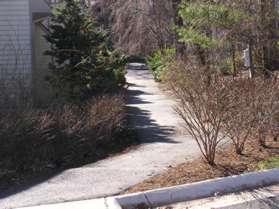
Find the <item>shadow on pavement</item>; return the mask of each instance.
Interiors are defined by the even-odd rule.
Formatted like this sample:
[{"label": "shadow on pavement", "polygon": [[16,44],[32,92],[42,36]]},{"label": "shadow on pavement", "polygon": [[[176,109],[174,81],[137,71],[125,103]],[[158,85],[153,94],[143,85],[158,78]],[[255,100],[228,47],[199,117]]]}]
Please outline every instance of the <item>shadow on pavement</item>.
[{"label": "shadow on pavement", "polygon": [[[129,121],[131,122],[131,126],[135,128],[141,143],[152,143],[156,142],[167,143],[178,143],[170,138],[175,134],[175,126],[161,126],[157,124],[155,120],[151,119],[151,112],[140,108],[136,105],[145,104],[152,104],[152,102],[141,99],[143,95],[152,95],[147,93],[140,90],[129,89],[129,95],[127,103]],[[140,86],[134,85],[132,86],[136,87]]]}]

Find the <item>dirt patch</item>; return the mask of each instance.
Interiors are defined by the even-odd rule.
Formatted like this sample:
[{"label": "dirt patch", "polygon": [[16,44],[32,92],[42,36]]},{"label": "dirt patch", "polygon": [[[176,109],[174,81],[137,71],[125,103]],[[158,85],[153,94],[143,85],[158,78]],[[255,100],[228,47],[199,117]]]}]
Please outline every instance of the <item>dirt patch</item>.
[{"label": "dirt patch", "polygon": [[245,151],[243,155],[239,155],[235,154],[234,147],[231,145],[225,149],[217,153],[216,164],[214,167],[210,166],[206,163],[200,158],[193,161],[189,161],[169,169],[163,173],[150,178],[130,188],[122,193],[130,193],[172,186],[195,182],[196,182],[213,178],[240,174],[257,170],[259,162],[266,159],[270,157],[274,157],[279,156],[279,142],[276,142],[271,139],[269,139],[265,148],[252,141],[247,144]]}]

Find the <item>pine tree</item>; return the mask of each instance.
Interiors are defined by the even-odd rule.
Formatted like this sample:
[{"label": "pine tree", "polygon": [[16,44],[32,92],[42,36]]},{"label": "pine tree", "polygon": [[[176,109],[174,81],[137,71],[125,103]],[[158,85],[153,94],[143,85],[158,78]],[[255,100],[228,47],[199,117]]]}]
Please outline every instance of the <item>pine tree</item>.
[{"label": "pine tree", "polygon": [[197,0],[185,0],[180,4],[179,11],[179,16],[183,23],[178,28],[180,41],[188,45],[196,46],[198,53],[202,65],[231,65],[231,70],[235,74],[241,56],[242,50],[247,49],[249,53],[249,64],[250,76],[253,77],[257,71],[265,72],[273,68],[272,58],[274,59],[276,52],[278,37],[278,28],[275,26],[278,21],[278,12],[274,6],[274,1],[258,0],[223,0],[219,1]]},{"label": "pine tree", "polygon": [[56,9],[52,18],[50,28],[50,32],[46,37],[47,41],[51,44],[51,49],[45,53],[52,57],[54,61],[50,64],[51,74],[49,77],[49,82],[53,87],[57,96],[69,100],[83,100],[100,93],[117,90],[125,84],[124,69],[125,60],[123,56],[113,49],[106,33],[100,29],[94,21],[85,7],[81,7],[77,1],[73,0],[65,0],[64,4]]},{"label": "pine tree", "polygon": [[[243,21],[248,17],[245,13],[232,8],[222,3],[218,3],[210,1],[204,0],[200,0],[198,1],[183,1],[180,6],[179,15],[183,22],[183,25],[178,28],[179,37],[181,42],[194,45],[201,49],[208,52],[206,55],[207,58],[210,58],[211,49],[215,49],[223,47],[232,41],[230,39],[234,31],[239,25],[238,23]],[[226,34],[222,35],[219,34]]]}]

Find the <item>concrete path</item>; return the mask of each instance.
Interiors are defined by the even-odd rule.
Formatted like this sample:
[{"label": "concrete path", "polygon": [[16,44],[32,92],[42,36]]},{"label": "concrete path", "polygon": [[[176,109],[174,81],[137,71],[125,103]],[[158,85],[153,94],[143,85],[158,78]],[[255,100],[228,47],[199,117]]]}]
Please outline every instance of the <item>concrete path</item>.
[{"label": "concrete path", "polygon": [[[162,171],[171,165],[174,166],[185,161],[185,160],[199,156],[199,152],[194,140],[190,137],[177,132],[180,121],[173,110],[174,101],[160,91],[157,82],[156,84],[148,70],[129,70],[127,79],[130,84],[128,105],[130,116],[132,121],[132,125],[138,128],[139,135],[143,143],[140,147],[127,153],[120,155],[78,168],[67,170],[52,178],[15,194],[6,195],[5,198],[0,199],[0,209],[8,209],[16,207],[28,206],[88,199],[117,194],[127,188],[142,181],[147,178]],[[2,198],[6,194],[0,194]]]}]

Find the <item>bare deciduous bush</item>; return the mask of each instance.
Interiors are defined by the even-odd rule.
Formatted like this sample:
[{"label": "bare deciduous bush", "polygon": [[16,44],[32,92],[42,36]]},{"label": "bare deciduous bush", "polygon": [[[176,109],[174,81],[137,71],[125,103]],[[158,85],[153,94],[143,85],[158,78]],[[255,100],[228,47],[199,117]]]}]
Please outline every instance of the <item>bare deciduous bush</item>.
[{"label": "bare deciduous bush", "polygon": [[246,142],[251,139],[255,132],[258,132],[260,144],[264,145],[267,134],[272,133],[276,141],[278,134],[278,123],[277,119],[279,110],[279,87],[277,79],[265,79],[260,77],[253,79],[229,76],[224,76],[217,73],[211,73],[206,70],[209,68],[196,67],[198,66],[175,62],[170,64],[167,76],[167,82],[178,100],[177,112],[184,121],[186,130],[192,135],[197,142],[203,156],[209,164],[214,165],[216,149],[221,140],[226,137],[231,139],[237,154],[242,154],[245,148]]},{"label": "bare deciduous bush", "polygon": [[174,93],[178,100],[178,105],[176,109],[177,112],[184,121],[186,130],[193,136],[197,143],[205,160],[210,164],[214,165],[216,150],[217,146],[225,136],[221,132],[222,124],[228,109],[227,102],[228,100],[227,89],[225,85],[223,85],[223,78],[218,75],[211,75],[211,84],[208,83],[208,76],[207,71],[202,68],[182,64],[171,69],[170,72],[169,86]]},{"label": "bare deciduous bush", "polygon": [[0,144],[1,150],[0,154],[2,166],[8,169],[15,170],[22,170],[39,169],[50,164],[56,167],[71,165],[72,163],[81,161],[88,156],[94,156],[98,150],[99,144],[113,143],[116,134],[122,131],[125,125],[125,115],[124,102],[122,96],[104,96],[89,102],[82,107],[75,105],[66,105],[62,107],[54,107],[39,110],[30,108],[23,111],[12,110],[0,112]]},{"label": "bare deciduous bush", "polygon": [[[99,136],[100,135],[104,136],[105,135],[109,138],[113,135],[114,131],[122,125],[124,119],[125,113],[125,107],[124,109],[125,104],[124,100],[119,99],[119,97],[115,96],[111,96],[113,97],[106,97],[102,99],[95,102],[94,106],[89,106],[89,110],[88,110],[90,117],[89,126],[98,127]],[[98,120],[95,119],[98,118]]]},{"label": "bare deciduous bush", "polygon": [[236,78],[230,85],[230,92],[231,104],[233,104],[228,112],[226,120],[224,120],[224,129],[234,143],[237,154],[242,154],[246,142],[248,138],[256,135],[261,145],[265,147],[265,142],[266,138],[269,134],[273,134],[275,138],[278,131],[278,122],[275,120],[279,110],[279,99],[278,90],[279,84],[277,79],[264,79],[259,77],[254,79],[240,78]]},{"label": "bare deciduous bush", "polygon": [[278,79],[274,78],[270,79],[260,79],[260,78],[253,80],[255,83],[255,96],[253,101],[256,109],[254,110],[256,123],[256,128],[258,135],[259,143],[263,146],[265,146],[266,137],[271,133],[275,138],[278,133],[278,123],[277,119],[279,112],[279,83]]},{"label": "bare deciduous bush", "polygon": [[228,103],[229,105],[225,117],[223,121],[223,126],[222,131],[231,139],[234,146],[237,154],[242,154],[244,150],[247,141],[251,135],[253,131],[256,124],[255,111],[256,111],[255,106],[254,99],[255,101],[256,93],[255,88],[256,84],[253,80],[244,78],[245,79],[239,78],[241,79],[235,79],[226,81],[226,85],[228,85],[227,91],[228,97]]}]

